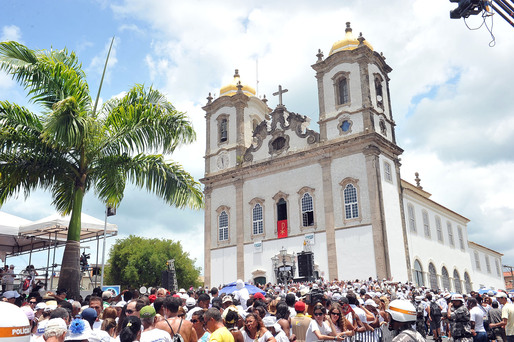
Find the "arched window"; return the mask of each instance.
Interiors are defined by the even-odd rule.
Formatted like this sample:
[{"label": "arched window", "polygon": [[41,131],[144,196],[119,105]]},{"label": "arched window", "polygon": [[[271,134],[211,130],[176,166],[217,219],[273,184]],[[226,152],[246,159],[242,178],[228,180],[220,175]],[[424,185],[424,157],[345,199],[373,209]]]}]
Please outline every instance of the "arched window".
[{"label": "arched window", "polygon": [[384,109],[383,100],[382,81],[380,75],[376,75],[374,80],[375,86],[376,98],[378,107]]},{"label": "arched window", "polygon": [[454,247],[455,246],[453,234],[453,229],[451,224],[448,220],[447,222],[447,226],[448,236],[450,246]]},{"label": "arched window", "polygon": [[409,227],[411,232],[415,232],[417,231],[416,228],[415,216],[414,207],[413,205],[409,203],[407,207],[408,211]]},{"label": "arched window", "polygon": [[453,273],[454,288],[456,293],[462,293],[462,288],[459,274],[457,270],[455,269]]},{"label": "arched window", "polygon": [[302,215],[302,223],[303,227],[313,226],[314,224],[314,218],[313,201],[312,197],[309,193],[305,193],[302,197],[301,203]]},{"label": "arched window", "polygon": [[218,234],[219,241],[224,241],[228,240],[229,234],[229,219],[228,215],[226,211],[222,211],[219,215],[218,219],[218,223],[219,235]]},{"label": "arched window", "polygon": [[344,190],[345,217],[346,219],[350,219],[359,217],[358,203],[357,190],[353,184],[347,184]]},{"label": "arched window", "polygon": [[450,284],[449,274],[446,268],[443,265],[441,274],[443,290],[448,291],[452,290],[451,289]]},{"label": "arched window", "polygon": [[437,234],[438,241],[442,243],[444,242],[443,240],[443,236],[441,220],[439,216],[436,216],[435,218]]},{"label": "arched window", "polygon": [[425,210],[423,210],[422,215],[424,230],[425,237],[430,238],[431,236],[428,212]]},{"label": "arched window", "polygon": [[469,275],[466,271],[464,274],[464,280],[466,293],[470,293],[472,291],[471,280]]},{"label": "arched window", "polygon": [[226,118],[222,118],[219,122],[219,142],[226,142],[228,139],[228,121]]},{"label": "arched window", "polygon": [[475,265],[475,266],[477,270],[481,270],[481,266],[480,262],[479,253],[476,251],[474,251]]},{"label": "arched window", "polygon": [[464,251],[465,249],[463,233],[462,229],[459,225],[458,228],[458,233],[459,243],[460,249]]},{"label": "arched window", "polygon": [[337,81],[338,99],[338,104],[340,105],[348,103],[349,101],[348,81],[346,77],[342,77]]},{"label": "arched window", "polygon": [[430,263],[428,268],[429,272],[430,288],[435,291],[436,290],[438,289],[438,283],[437,278],[436,269],[433,263]]},{"label": "arched window", "polygon": [[380,131],[382,135],[387,137],[387,130],[385,122],[382,120],[381,119],[379,123]]},{"label": "arched window", "polygon": [[252,211],[252,219],[253,235],[257,235],[262,234],[264,233],[263,224],[263,211],[262,207],[258,202],[254,207]]},{"label": "arched window", "polygon": [[414,279],[417,286],[424,286],[423,272],[422,269],[420,262],[417,260],[415,260],[414,265]]}]

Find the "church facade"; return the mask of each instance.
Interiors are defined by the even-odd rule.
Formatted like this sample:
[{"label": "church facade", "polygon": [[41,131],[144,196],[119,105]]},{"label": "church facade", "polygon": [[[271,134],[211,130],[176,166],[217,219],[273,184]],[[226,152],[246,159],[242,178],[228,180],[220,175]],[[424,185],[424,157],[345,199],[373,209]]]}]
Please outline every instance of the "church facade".
[{"label": "church facade", "polygon": [[421,285],[465,291],[481,286],[502,287],[501,254],[467,240],[467,218],[431,200],[429,194],[418,183],[414,185],[401,179],[399,157],[403,151],[396,143],[395,124],[392,114],[388,74],[393,70],[362,36],[355,39],[347,22],[346,37],[334,44],[326,59],[320,51],[312,67],[316,73],[319,107],[319,130],[310,130],[308,117],[289,111],[281,102],[283,90],[279,87],[279,104],[274,110],[268,107],[267,100],[256,97],[254,89],[241,83],[237,69],[233,83],[221,88],[219,97],[213,99],[210,95],[204,109],[206,113],[206,142],[204,187],[205,201],[205,285],[216,286],[240,279],[251,282],[280,282],[278,270],[288,270],[293,278],[300,278],[297,255],[304,251],[312,252],[316,274],[326,279],[364,279],[369,277],[402,281],[413,281]]}]

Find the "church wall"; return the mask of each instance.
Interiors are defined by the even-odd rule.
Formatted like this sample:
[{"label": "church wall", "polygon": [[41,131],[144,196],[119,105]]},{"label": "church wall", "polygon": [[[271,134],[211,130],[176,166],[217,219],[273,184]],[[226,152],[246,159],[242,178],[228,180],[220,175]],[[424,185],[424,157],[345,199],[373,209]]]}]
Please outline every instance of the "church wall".
[{"label": "church wall", "polygon": [[[370,201],[369,194],[365,158],[362,153],[356,154],[333,159],[331,166],[332,180],[332,185],[334,213],[334,223],[335,227],[346,227],[354,225],[369,224],[371,220],[370,206],[369,201]],[[357,219],[345,220],[344,215],[344,208],[343,189],[340,183],[344,180],[350,178],[357,180],[357,185],[359,201],[360,217]]]},{"label": "church wall", "polygon": [[[389,105],[389,101],[387,89],[387,84],[385,80],[387,76],[384,76],[378,67],[374,64],[368,64],[369,76],[369,84],[371,95],[371,101],[373,106],[379,113],[383,113],[389,119],[391,119]],[[380,74],[383,80],[382,85],[383,109],[378,106],[375,86],[374,79],[376,73]]]},{"label": "church wall", "polygon": [[[336,119],[327,122],[327,139],[333,139],[348,137],[360,133],[364,131],[364,123],[363,119],[362,112],[356,112],[358,113],[347,114],[343,114]],[[351,124],[350,131],[342,133],[341,129],[339,127],[344,120],[348,120]]]},{"label": "church wall", "polygon": [[[493,289],[501,289],[505,288],[505,283],[503,277],[501,255],[497,253],[494,253],[485,248],[482,248],[470,242],[469,247],[469,256],[473,271],[472,273],[473,289],[477,290],[483,287],[489,287]],[[487,258],[489,261],[489,269],[487,266]],[[478,259],[478,266],[477,263],[477,257]]]},{"label": "church wall", "polygon": [[[233,107],[223,107],[211,115],[209,124],[211,128],[210,143],[210,151],[207,151],[207,155],[214,153],[220,148],[227,148],[234,147],[236,143],[236,109]],[[228,143],[219,144],[218,117],[221,115],[228,115]],[[216,168],[213,169],[216,170]]]},{"label": "church wall", "polygon": [[211,286],[217,286],[231,282],[237,280],[237,268],[236,264],[237,260],[236,253],[236,246],[232,246],[211,251]]},{"label": "church wall", "polygon": [[[253,243],[245,244],[244,248],[245,270],[245,281],[253,281],[255,275],[263,275],[262,270],[267,282],[275,283],[277,280],[273,270],[272,257],[278,255],[283,246],[287,251],[290,256],[293,252],[297,254],[303,250],[304,235],[295,236],[281,239],[267,240],[262,242],[262,251],[256,251]],[[311,249],[314,253],[314,260],[320,271],[320,276],[322,272],[326,273],[327,267],[326,241],[325,232],[315,233],[314,244]],[[298,264],[296,267],[295,277],[298,277]]]},{"label": "church wall", "polygon": [[366,279],[371,276],[376,278],[376,270],[372,230],[371,225],[367,225],[346,229],[339,229],[335,231],[336,239],[338,274],[338,279],[342,280],[359,279]]},{"label": "church wall", "polygon": [[[233,185],[213,189],[211,196],[211,247],[214,248],[230,245],[235,245],[236,243],[236,201],[235,186]],[[224,241],[220,242],[218,239],[218,218],[221,207],[225,208],[229,217],[229,241]],[[213,264],[212,268],[215,269]]]},{"label": "church wall", "polygon": [[[314,163],[272,174],[246,180],[243,187],[244,197],[243,202],[245,206],[244,211],[244,241],[249,242],[261,239],[269,239],[276,238],[276,204],[273,198],[278,192],[287,193],[288,219],[289,236],[312,231],[312,228],[302,228],[301,205],[300,194],[297,192],[304,187],[314,188],[314,192],[310,193],[313,198],[315,220],[317,230],[324,229],[325,222],[323,212],[323,194],[321,174],[321,167],[318,163]],[[253,206],[249,203],[256,198],[263,199],[264,227],[265,236],[252,236],[252,210]]]},{"label": "church wall", "polygon": [[[446,268],[449,274],[451,286],[451,291],[455,290],[453,282],[454,271],[457,270],[464,290],[464,273],[467,271],[473,284],[474,280],[474,275],[472,271],[472,267],[467,249],[466,223],[465,219],[452,213],[448,210],[443,209],[429,200],[425,200],[421,197],[415,197],[407,194],[404,198],[405,211],[411,266],[414,275],[415,259],[420,262],[424,276],[425,284],[429,283],[428,271],[429,263],[432,262],[435,266],[438,277],[438,285],[442,288],[441,274],[443,266]],[[408,208],[409,203],[413,205],[415,214],[416,232],[412,232],[410,228],[410,222]],[[436,215],[441,218],[443,242],[438,241],[435,219]],[[423,218],[423,209],[428,213],[430,232],[430,237],[426,236],[424,229]],[[450,222],[453,230],[454,246],[451,245],[446,222]],[[464,249],[460,249],[460,244],[457,227],[462,227],[464,243]]]},{"label": "church wall", "polygon": [[[264,120],[267,113],[263,112],[263,106],[261,101],[253,97],[248,103],[248,107],[244,108],[244,115],[245,115],[244,119],[245,141],[244,140],[245,147],[249,147],[252,143],[253,139],[253,134],[254,120],[259,124]],[[256,102],[259,101],[260,103]]]},{"label": "church wall", "polygon": [[336,106],[336,95],[333,78],[338,72],[349,72],[349,79],[350,83],[349,85],[350,105],[341,107],[340,110],[353,111],[357,110],[362,107],[361,88],[360,71],[358,63],[341,63],[333,68],[324,75],[324,90],[325,108],[327,116],[332,116],[337,111]]},{"label": "church wall", "polygon": [[[385,223],[387,235],[387,242],[392,279],[408,281],[408,271],[406,262],[405,247],[403,233],[403,227],[400,204],[400,199],[394,162],[382,154],[379,158],[380,159],[381,179],[382,194],[384,210]],[[386,173],[384,169],[386,161],[389,164],[391,175],[390,179],[386,179]]]}]

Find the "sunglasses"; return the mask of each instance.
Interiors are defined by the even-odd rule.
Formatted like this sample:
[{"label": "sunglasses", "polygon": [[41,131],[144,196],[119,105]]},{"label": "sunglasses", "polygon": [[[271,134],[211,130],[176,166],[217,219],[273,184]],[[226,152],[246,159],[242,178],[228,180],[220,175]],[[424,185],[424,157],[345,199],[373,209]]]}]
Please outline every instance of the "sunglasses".
[{"label": "sunglasses", "polygon": [[35,301],[31,301],[28,303],[33,304],[37,304],[37,302]]},{"label": "sunglasses", "polygon": [[332,315],[341,316],[341,314],[339,313],[331,312],[330,314]]},{"label": "sunglasses", "polygon": [[128,314],[132,314],[136,311],[132,310],[128,309],[130,310],[126,310],[126,313]]},{"label": "sunglasses", "polygon": [[314,313],[314,316],[323,316],[323,313]]},{"label": "sunglasses", "polygon": [[193,319],[191,319],[190,322],[194,324],[198,322],[199,322],[199,320]]}]

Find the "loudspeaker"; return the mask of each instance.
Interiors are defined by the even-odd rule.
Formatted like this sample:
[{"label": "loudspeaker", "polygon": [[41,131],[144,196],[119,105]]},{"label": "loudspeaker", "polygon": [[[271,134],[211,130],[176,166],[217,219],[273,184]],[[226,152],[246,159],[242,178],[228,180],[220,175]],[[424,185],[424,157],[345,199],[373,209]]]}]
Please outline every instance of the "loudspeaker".
[{"label": "loudspeaker", "polygon": [[298,261],[298,267],[299,277],[303,277],[310,278],[313,276],[313,265],[314,267],[313,253],[311,252],[302,252],[297,255]]},{"label": "loudspeaker", "polygon": [[174,287],[174,283],[173,274],[171,271],[162,271],[161,280],[161,286],[166,289],[172,291]]}]

